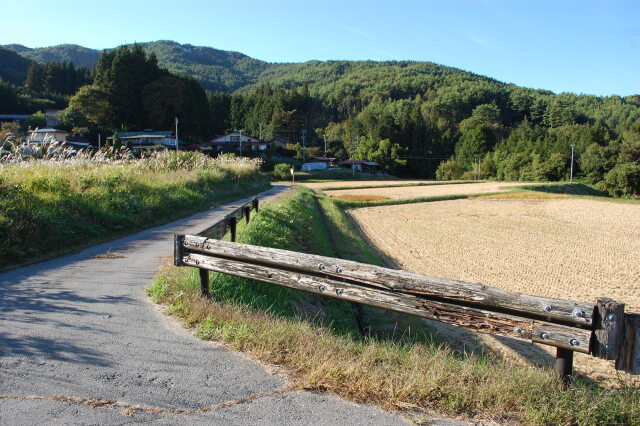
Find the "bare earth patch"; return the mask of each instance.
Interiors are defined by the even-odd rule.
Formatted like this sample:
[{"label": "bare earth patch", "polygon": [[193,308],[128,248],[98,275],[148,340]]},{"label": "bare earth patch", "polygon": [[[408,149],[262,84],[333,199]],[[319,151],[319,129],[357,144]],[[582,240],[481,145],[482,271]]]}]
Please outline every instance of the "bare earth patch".
[{"label": "bare earth patch", "polygon": [[477,194],[493,192],[506,191],[503,187],[515,185],[519,183],[507,182],[484,182],[482,183],[465,183],[400,187],[370,188],[356,189],[334,190],[324,191],[327,195],[341,198],[345,196],[383,196],[392,199],[403,199],[430,196],[434,196],[458,194]]},{"label": "bare earth patch", "polygon": [[[601,295],[626,303],[626,312],[640,312],[640,205],[571,198],[549,199],[478,199],[364,208],[349,211],[368,238],[400,268],[433,276],[466,280],[524,293],[589,302],[593,302]],[[485,336],[480,338],[486,344],[511,357],[542,363],[552,358],[532,345],[517,344],[509,339],[497,339]],[[630,380],[615,371],[610,363],[576,353],[576,371],[615,385],[617,379]]]}]

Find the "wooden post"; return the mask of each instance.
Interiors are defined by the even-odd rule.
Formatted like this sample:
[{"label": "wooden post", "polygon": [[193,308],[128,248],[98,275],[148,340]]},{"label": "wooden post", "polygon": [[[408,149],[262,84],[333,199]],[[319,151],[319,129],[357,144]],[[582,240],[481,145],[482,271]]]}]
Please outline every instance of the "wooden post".
[{"label": "wooden post", "polygon": [[250,216],[251,208],[250,206],[243,207],[244,211],[246,222],[248,224],[250,220]]},{"label": "wooden post", "polygon": [[209,288],[209,270],[205,269],[199,269],[200,284],[201,290],[201,294],[206,297],[210,297]]},{"label": "wooden post", "polygon": [[256,212],[258,212],[259,208],[259,202],[258,198],[256,198],[252,200],[253,207]]},{"label": "wooden post", "polygon": [[616,362],[616,369],[624,371],[634,375],[640,375],[640,314],[626,314],[624,318],[624,327],[623,340],[620,346],[620,352]]},{"label": "wooden post", "polygon": [[184,235],[174,235],[174,266],[183,266],[182,258],[184,254],[183,241],[184,243]]},{"label": "wooden post", "polygon": [[556,374],[560,377],[562,381],[565,386],[569,383],[573,368],[573,351],[569,349],[558,347],[556,357],[555,368]]},{"label": "wooden post", "polygon": [[234,216],[232,216],[228,218],[229,222],[230,232],[231,234],[230,241],[235,242],[236,240],[237,219],[235,216]]},{"label": "wooden post", "polygon": [[594,318],[594,331],[591,351],[594,356],[603,359],[610,360],[614,360],[618,359],[620,346],[622,342],[624,329],[624,304],[616,302],[607,298],[598,298]]}]

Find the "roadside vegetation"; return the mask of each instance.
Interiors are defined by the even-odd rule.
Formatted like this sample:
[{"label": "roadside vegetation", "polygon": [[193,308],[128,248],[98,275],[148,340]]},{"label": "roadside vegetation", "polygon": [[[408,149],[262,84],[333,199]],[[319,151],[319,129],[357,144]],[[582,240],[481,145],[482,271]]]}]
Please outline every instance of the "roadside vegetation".
[{"label": "roadside vegetation", "polygon": [[[165,305],[201,338],[220,341],[232,349],[244,351],[261,361],[282,365],[300,389],[332,392],[355,401],[373,403],[389,409],[399,410],[419,421],[421,410],[430,409],[505,422],[519,422],[527,424],[597,424],[618,423],[637,424],[640,417],[640,389],[628,387],[620,389],[604,389],[591,382],[578,379],[566,391],[552,372],[531,366],[513,365],[506,361],[490,356],[456,352],[436,340],[420,320],[287,289],[219,274],[211,274],[211,300],[200,297],[198,275],[196,269],[167,266],[147,290],[154,301]],[[249,224],[238,229],[241,242],[346,258],[359,261],[380,264],[380,257],[355,231],[353,224],[335,200],[298,187],[290,198],[264,206]]]},{"label": "roadside vegetation", "polygon": [[64,159],[34,160],[0,164],[0,267],[14,266],[71,251],[92,244],[170,221],[225,202],[232,201],[268,188],[269,183],[259,171],[259,160],[229,157],[211,158],[198,153],[182,153],[167,152],[155,154],[145,160],[129,160],[112,152]]}]

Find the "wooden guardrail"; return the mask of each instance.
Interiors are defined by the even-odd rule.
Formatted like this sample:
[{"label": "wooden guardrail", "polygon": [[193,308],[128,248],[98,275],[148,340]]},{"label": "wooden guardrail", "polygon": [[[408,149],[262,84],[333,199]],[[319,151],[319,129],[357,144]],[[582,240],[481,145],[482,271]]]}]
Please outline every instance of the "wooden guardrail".
[{"label": "wooden guardrail", "polygon": [[[510,337],[557,347],[556,370],[565,380],[572,374],[573,352],[580,352],[604,359],[616,360],[616,368],[636,375],[640,374],[640,315],[624,314],[624,304],[603,298],[593,304],[521,294],[470,282],[430,277],[415,273],[345,260],[285,250],[235,243],[236,214],[232,214],[214,226],[216,238],[186,235],[175,235],[174,257],[176,266],[192,266],[200,269],[202,294],[209,295],[209,270],[228,274],[409,314],[492,334]],[[248,220],[251,207],[246,205],[238,209]],[[220,240],[228,228],[232,231],[231,242]],[[252,204],[257,209],[257,200]]]}]

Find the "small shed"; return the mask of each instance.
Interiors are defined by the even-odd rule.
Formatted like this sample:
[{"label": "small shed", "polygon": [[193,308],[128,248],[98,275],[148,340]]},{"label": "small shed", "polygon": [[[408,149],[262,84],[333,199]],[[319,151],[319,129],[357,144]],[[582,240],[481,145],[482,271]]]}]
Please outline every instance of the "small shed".
[{"label": "small shed", "polygon": [[338,163],[341,167],[350,168],[360,172],[367,173],[377,173],[382,171],[381,165],[374,162],[359,160],[349,160],[343,161]]}]

